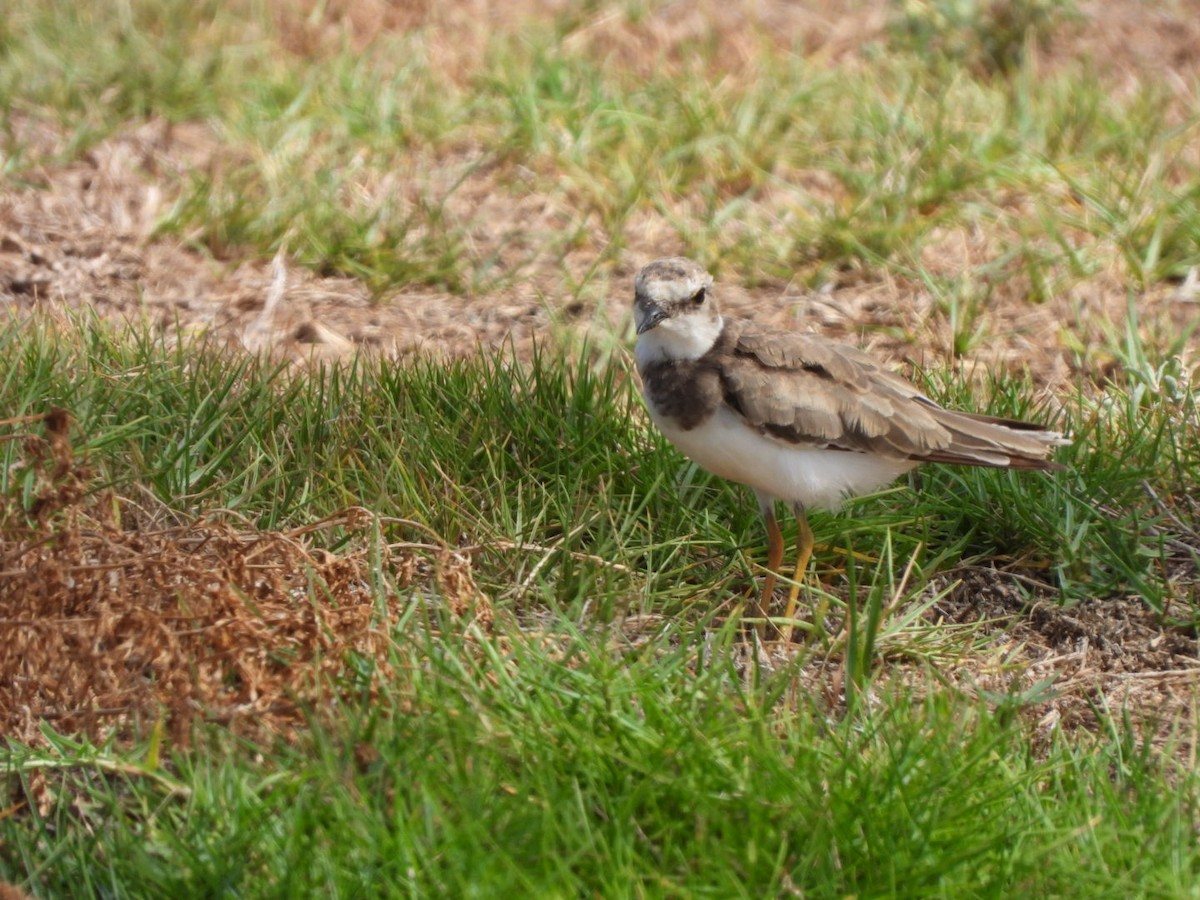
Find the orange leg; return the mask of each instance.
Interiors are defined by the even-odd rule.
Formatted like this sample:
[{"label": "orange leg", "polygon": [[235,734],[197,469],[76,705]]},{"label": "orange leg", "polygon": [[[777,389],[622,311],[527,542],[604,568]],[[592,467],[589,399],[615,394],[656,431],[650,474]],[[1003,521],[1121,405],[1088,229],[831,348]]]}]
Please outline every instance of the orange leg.
[{"label": "orange leg", "polygon": [[[805,515],[804,509],[799,503],[793,507],[798,526],[797,545],[797,558],[792,585],[789,591],[788,600],[785,610],[784,619],[790,622],[795,616],[801,585],[811,557],[814,544],[814,537]],[[783,636],[785,643],[791,643],[792,627],[789,623],[784,627]]]},{"label": "orange leg", "polygon": [[776,573],[781,565],[784,553],[783,538],[774,511],[774,503],[773,499],[759,495],[759,503],[766,527],[768,540],[768,552],[767,573],[763,581],[760,594],[758,616],[764,620],[757,628],[760,638],[765,637],[767,620],[770,615],[770,606],[776,583]]}]

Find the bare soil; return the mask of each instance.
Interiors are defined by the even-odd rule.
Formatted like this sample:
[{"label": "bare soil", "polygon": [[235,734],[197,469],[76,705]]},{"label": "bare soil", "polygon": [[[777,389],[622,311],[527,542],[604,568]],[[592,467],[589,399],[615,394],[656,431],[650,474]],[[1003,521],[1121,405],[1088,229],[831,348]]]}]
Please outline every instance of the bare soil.
[{"label": "bare soil", "polygon": [[[1110,597],[1067,608],[1052,601],[1035,602],[1021,596],[1004,572],[980,568],[956,573],[962,581],[933,611],[942,621],[966,624],[983,620],[992,639],[991,656],[957,670],[953,678],[962,688],[993,698],[1031,694],[1018,711],[1036,722],[1039,737],[1048,741],[1056,729],[1070,733],[1079,727],[1095,732],[1126,715],[1141,737],[1184,758],[1196,753],[1195,717],[1200,677],[1196,628],[1190,624],[1172,624],[1170,616],[1153,612],[1137,597]],[[1031,690],[1040,683],[1046,685],[1045,690]]]}]

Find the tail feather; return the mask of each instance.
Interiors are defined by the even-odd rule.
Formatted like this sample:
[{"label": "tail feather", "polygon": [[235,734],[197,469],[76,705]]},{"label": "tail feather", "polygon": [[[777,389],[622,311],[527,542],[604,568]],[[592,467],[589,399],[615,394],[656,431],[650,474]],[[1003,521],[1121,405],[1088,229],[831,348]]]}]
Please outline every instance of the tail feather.
[{"label": "tail feather", "polygon": [[934,418],[952,435],[950,444],[918,457],[923,461],[990,467],[1039,470],[1061,470],[1065,467],[1047,458],[1056,446],[1069,445],[1070,441],[1057,432],[1046,430],[1043,426],[1017,420],[938,409]]}]

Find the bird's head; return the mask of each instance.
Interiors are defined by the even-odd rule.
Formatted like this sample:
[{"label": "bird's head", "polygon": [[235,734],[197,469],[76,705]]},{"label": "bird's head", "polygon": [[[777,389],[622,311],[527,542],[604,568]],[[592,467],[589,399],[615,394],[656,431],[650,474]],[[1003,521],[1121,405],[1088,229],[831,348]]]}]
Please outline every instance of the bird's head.
[{"label": "bird's head", "polygon": [[634,288],[633,315],[638,336],[639,356],[669,359],[695,359],[707,352],[720,334],[723,323],[716,301],[712,294],[713,279],[704,268],[692,260],[681,257],[668,257],[651,262],[640,270],[635,279]]}]

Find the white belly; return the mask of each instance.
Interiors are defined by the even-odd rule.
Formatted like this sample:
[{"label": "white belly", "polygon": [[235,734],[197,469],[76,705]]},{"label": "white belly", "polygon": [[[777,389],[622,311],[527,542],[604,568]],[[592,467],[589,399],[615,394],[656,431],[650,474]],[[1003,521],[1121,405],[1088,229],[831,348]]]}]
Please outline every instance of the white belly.
[{"label": "white belly", "polygon": [[746,425],[737,414],[723,406],[703,424],[687,432],[657,414],[648,402],[651,418],[673,445],[703,468],[721,477],[747,485],[772,498],[813,508],[836,509],[846,496],[877,491],[917,465],[915,461],[833,449],[802,449],[759,433]]}]

